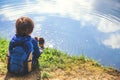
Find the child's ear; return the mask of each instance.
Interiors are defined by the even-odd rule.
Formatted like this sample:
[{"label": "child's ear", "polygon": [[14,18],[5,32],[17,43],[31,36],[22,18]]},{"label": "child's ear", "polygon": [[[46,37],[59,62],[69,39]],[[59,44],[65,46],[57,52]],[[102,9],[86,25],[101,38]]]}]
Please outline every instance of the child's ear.
[{"label": "child's ear", "polygon": [[34,37],[35,40],[39,41],[38,37]]}]

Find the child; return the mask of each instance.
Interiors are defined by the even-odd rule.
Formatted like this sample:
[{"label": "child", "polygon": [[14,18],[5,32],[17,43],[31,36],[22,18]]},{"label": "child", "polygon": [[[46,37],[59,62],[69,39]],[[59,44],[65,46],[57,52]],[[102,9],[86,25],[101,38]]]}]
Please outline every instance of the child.
[{"label": "child", "polygon": [[38,41],[35,39],[31,37],[31,33],[32,33],[34,28],[34,24],[32,20],[30,18],[26,17],[22,17],[18,19],[17,18],[16,25],[16,33],[13,37],[9,44],[9,52],[8,57],[9,55],[8,66],[8,71],[12,73],[18,74],[22,74],[22,75],[26,73],[31,71],[35,64],[36,65],[38,63],[38,59],[41,53],[38,45]]},{"label": "child", "polygon": [[44,45],[45,41],[44,38],[40,38],[36,37],[35,38],[39,43],[39,45],[42,51],[44,49]]}]

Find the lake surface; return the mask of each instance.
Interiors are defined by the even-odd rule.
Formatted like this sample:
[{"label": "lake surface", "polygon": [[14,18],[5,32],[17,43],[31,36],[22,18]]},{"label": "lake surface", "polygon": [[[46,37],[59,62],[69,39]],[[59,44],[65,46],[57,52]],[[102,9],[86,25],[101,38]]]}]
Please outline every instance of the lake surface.
[{"label": "lake surface", "polygon": [[52,47],[67,52],[71,55],[78,55],[83,54],[87,56],[88,57],[93,58],[102,64],[102,65],[109,66],[109,65],[116,68],[120,70],[120,0],[17,0],[0,0],[0,36],[2,37],[10,40],[11,38],[15,33],[15,23],[16,19],[22,16],[27,16],[31,18],[34,22],[35,24],[35,28],[32,34],[32,36],[44,37],[46,42],[46,46]]}]

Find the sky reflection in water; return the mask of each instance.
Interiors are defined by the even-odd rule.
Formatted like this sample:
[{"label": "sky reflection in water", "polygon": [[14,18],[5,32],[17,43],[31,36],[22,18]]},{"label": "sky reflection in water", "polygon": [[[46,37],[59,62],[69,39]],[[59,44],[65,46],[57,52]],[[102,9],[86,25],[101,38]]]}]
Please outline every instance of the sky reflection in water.
[{"label": "sky reflection in water", "polygon": [[21,16],[29,16],[33,20],[35,24],[35,28],[33,33],[32,36],[35,36],[44,37],[46,41],[46,46],[54,47],[63,51],[68,52],[72,55],[78,55],[82,53],[99,61],[101,64],[114,66],[115,67],[119,69],[120,67],[120,59],[119,61],[120,55],[120,1],[118,0],[23,0],[19,1],[13,0],[1,0],[0,5],[0,35],[3,37],[10,39],[15,33],[15,27],[14,27],[16,19],[20,17]]}]

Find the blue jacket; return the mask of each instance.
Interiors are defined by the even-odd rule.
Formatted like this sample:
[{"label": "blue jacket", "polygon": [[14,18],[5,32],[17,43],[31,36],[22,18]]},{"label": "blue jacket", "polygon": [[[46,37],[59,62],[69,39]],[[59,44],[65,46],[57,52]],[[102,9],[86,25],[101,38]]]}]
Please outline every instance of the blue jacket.
[{"label": "blue jacket", "polygon": [[31,51],[33,54],[33,60],[35,60],[39,58],[40,54],[40,50],[38,44],[38,42],[34,39],[30,37],[32,36],[24,36],[14,35],[10,42],[9,47],[9,52],[12,53],[13,49],[15,48],[13,47],[19,46],[23,46],[23,47],[28,55],[29,55]]}]

